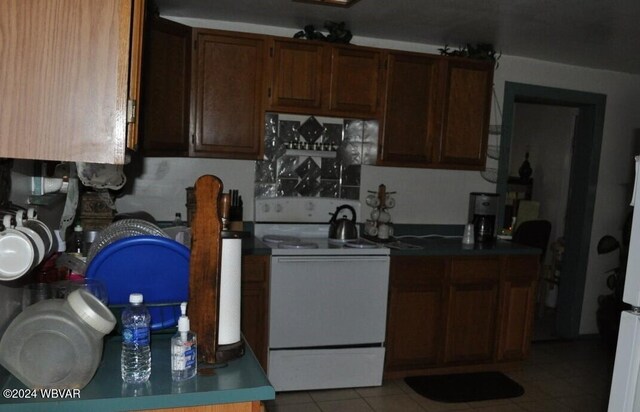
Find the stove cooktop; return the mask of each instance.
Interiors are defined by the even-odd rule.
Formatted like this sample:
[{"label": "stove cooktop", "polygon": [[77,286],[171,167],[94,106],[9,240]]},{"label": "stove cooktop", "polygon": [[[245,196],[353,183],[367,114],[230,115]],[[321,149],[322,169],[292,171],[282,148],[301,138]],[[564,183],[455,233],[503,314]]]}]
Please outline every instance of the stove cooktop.
[{"label": "stove cooktop", "polygon": [[364,239],[359,239],[348,241],[337,241],[324,238],[298,238],[293,236],[273,235],[265,235],[260,239],[268,246],[272,249],[271,255],[376,255],[389,255],[390,249]]}]

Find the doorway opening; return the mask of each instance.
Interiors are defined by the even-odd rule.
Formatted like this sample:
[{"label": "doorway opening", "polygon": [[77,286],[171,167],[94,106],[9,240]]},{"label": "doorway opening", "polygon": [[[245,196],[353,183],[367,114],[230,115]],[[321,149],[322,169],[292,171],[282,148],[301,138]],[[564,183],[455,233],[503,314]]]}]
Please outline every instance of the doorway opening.
[{"label": "doorway opening", "polygon": [[[523,104],[552,106],[573,109],[575,114],[573,155],[572,155],[565,189],[566,209],[570,211],[560,222],[564,241],[564,250],[555,305],[555,333],[558,338],[570,339],[578,337],[579,332],[586,275],[598,173],[606,99],[606,95],[518,83],[506,82],[503,103],[503,110],[497,190],[500,195],[499,222],[505,223],[505,198],[509,189],[510,155],[522,156],[511,151],[514,138],[517,104]],[[521,158],[513,161],[520,162],[525,159]],[[550,243],[554,240],[553,230]],[[518,147],[517,141],[513,146]]]},{"label": "doorway opening", "polygon": [[[548,244],[541,257],[541,274],[536,302],[537,306],[533,334],[533,341],[557,339],[556,323],[557,301],[564,246],[564,231],[566,218],[569,183],[578,109],[573,107],[535,103],[527,103],[516,101],[514,112],[513,134],[511,140],[508,185],[505,202],[505,224],[514,229],[525,220],[541,219],[549,222],[551,227]],[[529,178],[523,179],[523,174],[532,173]]]}]

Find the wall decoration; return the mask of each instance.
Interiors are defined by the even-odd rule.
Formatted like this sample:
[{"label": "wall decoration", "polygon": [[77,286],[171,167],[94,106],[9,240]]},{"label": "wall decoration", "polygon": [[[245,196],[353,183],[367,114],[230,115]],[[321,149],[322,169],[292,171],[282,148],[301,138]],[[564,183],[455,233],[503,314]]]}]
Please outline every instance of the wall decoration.
[{"label": "wall decoration", "polygon": [[255,177],[255,197],[278,197],[291,196],[359,199],[361,164],[374,164],[377,154],[378,125],[376,121],[370,121],[283,114],[267,113],[265,117],[265,153],[264,160],[256,162]]}]

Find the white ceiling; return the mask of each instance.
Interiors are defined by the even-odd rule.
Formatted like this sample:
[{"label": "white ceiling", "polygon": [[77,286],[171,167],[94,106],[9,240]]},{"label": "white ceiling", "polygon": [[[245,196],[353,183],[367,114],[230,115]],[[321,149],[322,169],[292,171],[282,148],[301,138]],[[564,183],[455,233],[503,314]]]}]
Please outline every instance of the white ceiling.
[{"label": "white ceiling", "polygon": [[506,55],[526,57],[575,65],[640,74],[640,0],[376,0],[361,0],[350,8],[324,6],[281,0],[156,0],[160,13],[167,16],[188,17],[249,23],[290,28],[294,28],[291,34],[309,24],[326,33],[323,27],[325,21],[345,22],[348,29],[356,36],[390,39],[442,46],[446,44],[455,49],[465,44],[492,43],[496,49]]}]

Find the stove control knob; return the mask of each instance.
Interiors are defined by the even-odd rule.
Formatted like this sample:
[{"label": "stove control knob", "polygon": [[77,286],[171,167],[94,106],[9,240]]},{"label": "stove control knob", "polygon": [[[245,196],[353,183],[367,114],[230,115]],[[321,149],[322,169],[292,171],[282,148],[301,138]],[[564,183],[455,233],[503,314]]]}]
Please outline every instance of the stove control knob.
[{"label": "stove control knob", "polygon": [[268,204],[264,203],[262,206],[262,210],[264,213],[268,213],[270,210],[270,206]]},{"label": "stove control knob", "polygon": [[305,206],[305,210],[310,211],[314,210],[315,206],[316,205],[312,202],[306,202],[304,208]]},{"label": "stove control knob", "polygon": [[278,203],[275,208],[276,213],[278,213],[282,212],[283,208],[283,206],[282,205]]}]

